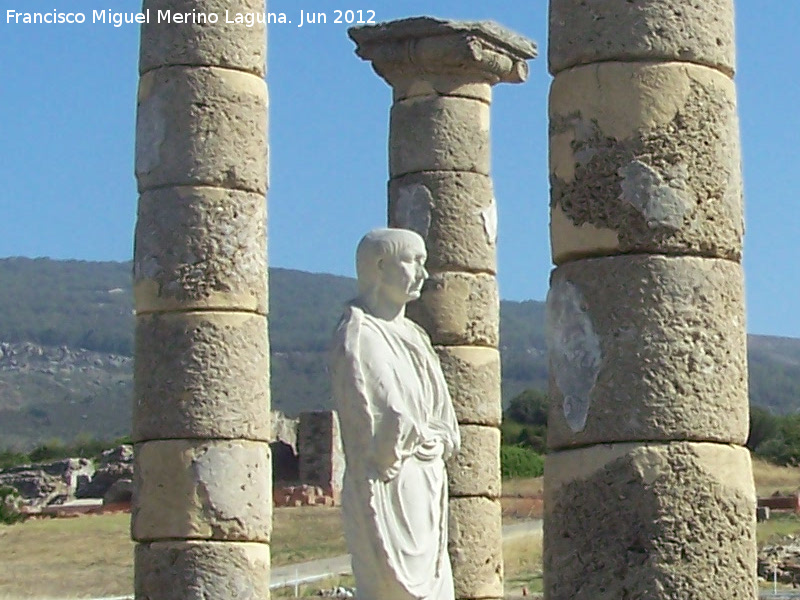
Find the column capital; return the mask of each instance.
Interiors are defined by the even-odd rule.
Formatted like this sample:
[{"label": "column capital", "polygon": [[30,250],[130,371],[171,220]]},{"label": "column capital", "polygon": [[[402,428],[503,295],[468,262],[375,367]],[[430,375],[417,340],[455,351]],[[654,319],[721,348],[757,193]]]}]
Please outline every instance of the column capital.
[{"label": "column capital", "polygon": [[440,80],[444,77],[461,82],[497,84],[501,82],[518,83],[525,81],[528,75],[527,61],[537,56],[537,47],[534,42],[491,21],[472,22],[443,20],[427,17],[416,17],[373,25],[350,28],[347,33],[357,46],[356,54],[363,59],[371,61],[376,72],[394,87],[407,87],[409,80]]}]

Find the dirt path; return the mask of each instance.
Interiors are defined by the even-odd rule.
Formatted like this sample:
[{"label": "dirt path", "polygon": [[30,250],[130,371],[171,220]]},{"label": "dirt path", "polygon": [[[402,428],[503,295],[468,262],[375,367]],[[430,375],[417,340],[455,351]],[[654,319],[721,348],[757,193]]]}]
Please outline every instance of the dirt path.
[{"label": "dirt path", "polygon": [[[340,555],[340,556],[271,568],[271,588],[275,588],[316,581],[334,575],[348,574],[351,572],[350,555]],[[542,523],[539,519],[504,525],[503,530],[503,536],[506,540],[542,531]]]}]

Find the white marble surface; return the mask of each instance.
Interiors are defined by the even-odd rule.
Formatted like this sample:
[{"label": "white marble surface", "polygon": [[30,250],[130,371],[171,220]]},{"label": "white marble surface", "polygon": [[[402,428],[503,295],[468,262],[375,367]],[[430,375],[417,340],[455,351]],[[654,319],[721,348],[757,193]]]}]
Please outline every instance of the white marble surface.
[{"label": "white marble surface", "polygon": [[452,600],[454,596],[450,561],[447,552],[447,520],[448,502],[445,460],[459,448],[460,438],[454,410],[438,359],[424,330],[405,317],[405,303],[418,298],[427,274],[424,267],[426,256],[423,239],[412,231],[396,229],[373,230],[363,238],[356,253],[360,296],[347,307],[333,339],[330,364],[335,403],[339,414],[346,461],[342,506],[345,532],[360,600]]}]

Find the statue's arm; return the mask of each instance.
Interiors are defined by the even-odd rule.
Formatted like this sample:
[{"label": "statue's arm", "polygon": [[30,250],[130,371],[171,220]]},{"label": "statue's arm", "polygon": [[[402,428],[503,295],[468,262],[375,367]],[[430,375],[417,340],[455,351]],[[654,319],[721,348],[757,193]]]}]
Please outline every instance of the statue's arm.
[{"label": "statue's arm", "polygon": [[334,347],[331,363],[331,371],[334,395],[343,434],[347,438],[350,447],[346,451],[359,453],[360,458],[374,477],[387,481],[396,476],[404,459],[412,454],[419,435],[412,421],[405,417],[402,408],[404,400],[396,381],[402,374],[397,373],[391,357],[387,356],[385,347],[374,333],[359,328],[347,331],[338,347]]}]

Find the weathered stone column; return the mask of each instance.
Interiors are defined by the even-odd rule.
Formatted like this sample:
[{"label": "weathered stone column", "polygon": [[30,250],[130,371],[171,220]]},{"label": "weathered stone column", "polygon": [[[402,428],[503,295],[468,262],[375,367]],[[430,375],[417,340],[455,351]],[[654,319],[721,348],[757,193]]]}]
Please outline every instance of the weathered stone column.
[{"label": "weathered stone column", "polygon": [[551,234],[554,264],[547,309],[551,372],[551,403],[545,483],[545,594],[549,600],[644,598],[666,600],[711,598],[750,599],[756,598],[755,501],[749,454],[742,446],[748,434],[747,366],[741,255],[743,228],[739,142],[734,73],[733,1],[627,0],[550,0],[549,66],[554,78],[550,96]]},{"label": "weathered stone column", "polygon": [[526,60],[536,56],[535,44],[492,23],[466,23],[417,18],[349,30],[360,57],[372,61],[374,69],[393,87],[389,147],[389,225],[415,230],[427,241],[429,278],[420,300],[408,307],[408,315],[426,328],[439,354],[461,427],[462,449],[448,467],[450,490],[450,548],[457,598],[501,598],[503,594],[501,511],[498,498],[501,492],[499,453],[501,416],[499,338],[499,302],[496,279],[497,214],[490,175],[489,117],[492,85],[501,82],[523,82],[529,73]]},{"label": "weathered stone column", "polygon": [[136,599],[269,598],[271,512],[270,413],[267,317],[266,213],[267,165],[267,90],[265,82],[265,26],[246,28],[235,24],[196,22],[173,24],[156,21],[157,10],[203,14],[264,11],[263,0],[145,0],[143,8],[151,10],[151,23],[142,25],[136,147],[136,173],[140,195],[135,239],[134,284],[136,314],[135,395],[133,433],[136,455],[136,487],[132,518],[132,537],[138,542],[135,554],[135,593]]}]

